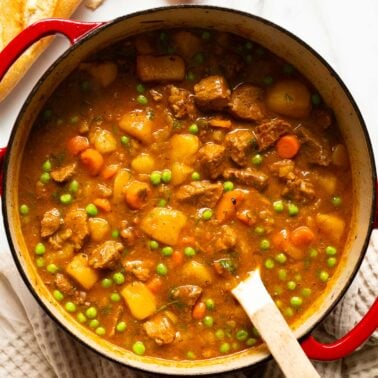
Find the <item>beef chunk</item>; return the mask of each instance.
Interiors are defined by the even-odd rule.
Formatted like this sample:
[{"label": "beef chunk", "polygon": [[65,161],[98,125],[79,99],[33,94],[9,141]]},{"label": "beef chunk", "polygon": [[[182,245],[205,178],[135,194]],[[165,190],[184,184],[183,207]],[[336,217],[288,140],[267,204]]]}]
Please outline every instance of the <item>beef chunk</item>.
[{"label": "beef chunk", "polygon": [[184,117],[189,116],[193,120],[196,116],[196,110],[191,92],[185,89],[174,87],[176,86],[170,85],[168,92],[169,94],[168,99],[168,103],[173,112],[174,116],[179,119],[186,118]]},{"label": "beef chunk", "polygon": [[247,156],[253,144],[254,138],[253,132],[251,130],[243,129],[239,129],[232,131],[225,136],[225,144],[228,151],[232,160],[236,163],[241,166],[246,166],[248,163],[248,158]]},{"label": "beef chunk", "polygon": [[73,243],[75,249],[81,249],[83,243],[89,232],[87,217],[87,213],[86,213],[85,209],[75,208],[69,211],[65,216],[64,221],[66,228],[71,230],[72,234],[70,238]]},{"label": "beef chunk", "polygon": [[110,327],[109,336],[111,337],[115,335],[116,331],[116,327],[121,318],[122,314],[123,314],[124,308],[122,304],[119,303],[113,306],[110,316],[111,318],[109,322],[110,323]]},{"label": "beef chunk", "polygon": [[58,250],[62,249],[63,245],[72,235],[72,230],[70,229],[65,229],[63,230],[62,230],[49,237],[48,242],[49,240],[50,245],[56,250]]},{"label": "beef chunk", "polygon": [[213,110],[218,111],[223,109],[227,107],[229,103],[230,97],[231,92],[226,81],[222,76],[215,75],[213,76],[209,76],[203,79],[194,86],[195,98],[196,104],[204,110]]},{"label": "beef chunk", "polygon": [[202,288],[196,285],[182,285],[184,286],[179,286],[171,290],[171,296],[173,300],[178,300],[179,302],[188,306],[192,306],[195,304],[202,293]]},{"label": "beef chunk", "polygon": [[81,305],[86,304],[84,305],[89,305],[89,302],[85,299],[87,299],[87,292],[85,291],[79,290],[75,290],[74,295],[73,293],[73,298],[72,298],[74,303],[78,305]]},{"label": "beef chunk", "polygon": [[114,269],[121,257],[121,251],[123,250],[123,246],[121,243],[114,241],[107,241],[102,244],[93,250],[90,255],[88,261],[90,266],[92,266],[97,269]]},{"label": "beef chunk", "polygon": [[253,85],[249,84],[243,84],[234,89],[231,96],[230,108],[230,112],[236,117],[243,119],[254,121],[262,120],[265,116],[266,112],[264,102],[264,93],[263,89]]},{"label": "beef chunk", "polygon": [[53,180],[59,183],[65,182],[71,178],[74,174],[76,170],[77,164],[73,163],[57,169],[56,169],[51,172],[51,176]]},{"label": "beef chunk", "polygon": [[222,174],[223,168],[223,164],[225,157],[225,147],[214,143],[206,143],[199,151],[198,158],[200,163],[202,167],[206,173],[211,179],[215,179]]},{"label": "beef chunk", "polygon": [[240,184],[253,187],[260,191],[264,190],[268,184],[268,177],[267,175],[252,168],[241,169],[227,168],[224,172],[223,177],[227,179],[233,180]]},{"label": "beef chunk", "polygon": [[254,129],[254,132],[259,150],[259,151],[263,151],[271,146],[283,135],[291,131],[292,127],[289,123],[279,118],[275,118],[267,122],[262,123]]},{"label": "beef chunk", "polygon": [[215,240],[215,250],[218,251],[225,251],[231,249],[235,246],[237,241],[237,237],[236,233],[233,228],[227,225],[223,225],[220,230],[216,235]]},{"label": "beef chunk", "polygon": [[41,237],[45,237],[53,235],[60,227],[63,222],[63,220],[58,209],[54,208],[52,209],[47,211],[44,215],[42,220],[41,221]]},{"label": "beef chunk", "polygon": [[295,162],[289,159],[284,159],[273,163],[270,167],[271,172],[276,176],[280,178],[285,179],[291,174],[293,173],[295,168]]},{"label": "beef chunk", "polygon": [[314,112],[314,117],[317,124],[324,130],[331,126],[333,120],[331,111],[324,109],[316,109]]},{"label": "beef chunk", "polygon": [[143,281],[147,281],[150,277],[151,273],[149,268],[147,267],[145,262],[138,260],[134,261],[128,261],[122,262],[122,264],[126,272],[132,273],[138,280]]},{"label": "beef chunk", "polygon": [[74,285],[71,282],[64,274],[58,273],[57,273],[54,281],[57,288],[64,294],[69,295],[73,295],[75,291]]},{"label": "beef chunk", "polygon": [[182,186],[177,190],[176,194],[176,198],[178,201],[195,204],[196,206],[203,207],[214,207],[218,201],[221,196],[223,191],[223,187],[221,183],[211,183],[208,181],[199,181],[197,182],[193,182],[190,184]]},{"label": "beef chunk", "polygon": [[300,153],[302,158],[303,156],[307,162],[323,166],[326,166],[330,164],[332,159],[332,155],[330,146],[328,140],[314,134],[309,130],[301,126],[297,131],[302,143]]},{"label": "beef chunk", "polygon": [[245,66],[245,63],[242,57],[238,54],[226,54],[224,57],[223,55],[220,61],[220,66],[222,71],[226,77],[230,79],[234,79],[242,70]]},{"label": "beef chunk", "polygon": [[153,339],[158,345],[169,344],[175,340],[176,332],[173,325],[172,321],[168,317],[161,314],[157,314],[143,324],[143,327],[148,336]]}]

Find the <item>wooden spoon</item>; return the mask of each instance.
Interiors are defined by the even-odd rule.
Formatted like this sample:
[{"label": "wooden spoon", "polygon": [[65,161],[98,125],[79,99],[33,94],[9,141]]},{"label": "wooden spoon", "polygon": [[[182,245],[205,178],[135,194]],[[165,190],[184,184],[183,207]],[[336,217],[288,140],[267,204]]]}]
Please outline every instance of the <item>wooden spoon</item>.
[{"label": "wooden spoon", "polygon": [[248,278],[237,285],[232,291],[232,293],[240,303],[246,312],[253,324],[259,332],[262,338],[268,347],[271,353],[286,377],[293,378],[307,378],[320,377],[301,347],[287,323],[266,289],[261,279],[258,267],[255,271],[249,273]]}]

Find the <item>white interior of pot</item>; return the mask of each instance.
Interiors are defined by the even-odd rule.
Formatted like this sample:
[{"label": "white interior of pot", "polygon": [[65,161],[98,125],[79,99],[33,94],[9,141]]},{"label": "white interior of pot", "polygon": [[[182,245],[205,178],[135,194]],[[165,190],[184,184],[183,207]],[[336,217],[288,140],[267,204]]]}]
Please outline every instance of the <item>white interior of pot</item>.
[{"label": "white interior of pot", "polygon": [[6,194],[9,229],[17,256],[30,284],[47,308],[69,331],[94,349],[122,363],[156,373],[192,375],[223,372],[251,365],[260,361],[268,355],[266,348],[262,347],[220,358],[204,361],[169,361],[148,357],[139,357],[98,337],[72,320],[55,301],[38,276],[21,234],[18,213],[17,186],[21,156],[31,126],[35,117],[55,87],[87,56],[99,48],[106,46],[119,39],[147,30],[154,30],[166,27],[192,27],[213,28],[239,34],[259,43],[291,63],[315,85],[325,100],[333,109],[347,145],[351,160],[354,180],[353,185],[355,203],[354,218],[347,244],[348,252],[329,286],[333,290],[326,291],[297,327],[295,333],[299,337],[307,333],[326,312],[348,283],[361,257],[369,230],[373,197],[373,171],[371,151],[358,115],[340,84],[331,72],[303,44],[272,25],[257,18],[249,17],[244,14],[217,9],[193,8],[162,9],[149,13],[142,13],[119,21],[94,36],[84,44],[73,50],[70,56],[65,56],[50,73],[45,81],[29,100],[28,107],[18,120],[18,128],[14,136],[6,179]]}]

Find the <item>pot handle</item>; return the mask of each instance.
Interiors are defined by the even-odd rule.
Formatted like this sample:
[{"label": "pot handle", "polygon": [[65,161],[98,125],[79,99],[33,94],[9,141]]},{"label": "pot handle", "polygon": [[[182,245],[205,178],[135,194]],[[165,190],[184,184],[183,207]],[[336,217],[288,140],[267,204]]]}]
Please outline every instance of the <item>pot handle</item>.
[{"label": "pot handle", "polygon": [[314,337],[310,336],[301,343],[302,347],[309,358],[324,361],[329,361],[342,358],[348,355],[357,349],[361,344],[365,342],[378,327],[378,298],[377,298],[367,313],[355,327],[339,340],[329,344],[323,344],[314,339]]},{"label": "pot handle", "polygon": [[22,53],[35,42],[44,37],[58,33],[65,35],[70,41],[73,44],[89,32],[106,23],[104,22],[85,22],[62,19],[43,19],[45,20],[38,21],[30,25],[14,38],[0,53],[0,82],[11,66]]}]

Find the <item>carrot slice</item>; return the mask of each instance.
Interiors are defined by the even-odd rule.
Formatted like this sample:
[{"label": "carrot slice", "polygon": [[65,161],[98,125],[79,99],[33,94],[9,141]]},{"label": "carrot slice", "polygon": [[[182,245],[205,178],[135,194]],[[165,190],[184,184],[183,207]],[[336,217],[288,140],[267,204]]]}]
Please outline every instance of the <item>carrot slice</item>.
[{"label": "carrot slice", "polygon": [[206,309],[205,303],[201,301],[200,301],[196,303],[192,311],[192,317],[197,320],[201,320],[205,315]]},{"label": "carrot slice", "polygon": [[161,290],[162,286],[162,281],[160,277],[155,277],[148,281],[146,285],[150,290],[152,292],[155,294],[156,294]]},{"label": "carrot slice", "polygon": [[237,208],[244,199],[246,194],[240,190],[233,190],[223,194],[222,198],[220,200],[216,209],[216,218],[220,224],[231,218],[235,215]]},{"label": "carrot slice", "polygon": [[213,127],[229,129],[232,125],[231,121],[226,119],[214,118],[208,120],[208,124]]},{"label": "carrot slice", "polygon": [[111,206],[110,201],[104,198],[96,198],[93,202],[98,208],[106,212],[110,212],[111,210]]},{"label": "carrot slice", "polygon": [[304,247],[310,245],[313,240],[314,240],[315,236],[314,232],[307,226],[300,226],[292,231],[291,234],[290,239],[293,245],[297,247]]},{"label": "carrot slice", "polygon": [[140,209],[144,205],[145,205],[149,195],[151,191],[149,184],[139,181],[135,180],[130,183],[126,188],[125,193],[125,198],[127,203],[130,208],[135,209]]},{"label": "carrot slice", "polygon": [[95,176],[99,173],[104,163],[104,160],[102,156],[97,150],[90,148],[81,153],[80,158],[80,159],[82,163],[87,169],[88,170],[90,175]]},{"label": "carrot slice", "polygon": [[282,229],[282,230],[272,236],[271,240],[273,245],[276,249],[281,250],[285,252],[289,249],[290,242],[289,241],[289,235],[287,230],[286,229]]},{"label": "carrot slice", "polygon": [[102,178],[103,178],[106,180],[111,178],[116,174],[119,169],[119,165],[115,164],[112,164],[107,166],[102,170],[101,174]]},{"label": "carrot slice", "polygon": [[299,151],[300,147],[300,143],[298,138],[294,135],[285,135],[279,139],[276,145],[276,150],[278,154],[281,158],[285,158],[289,159],[295,157]]},{"label": "carrot slice", "polygon": [[75,156],[82,152],[88,148],[89,148],[89,142],[87,138],[79,135],[69,139],[67,143],[67,148],[70,153]]},{"label": "carrot slice", "polygon": [[184,260],[184,255],[181,251],[175,250],[171,256],[171,259],[170,259],[173,266],[173,267],[177,267],[183,264]]}]

